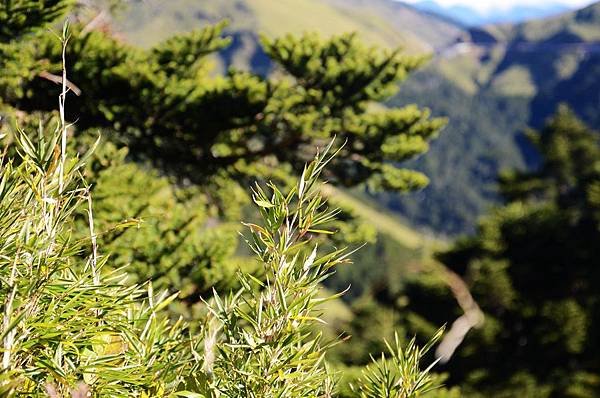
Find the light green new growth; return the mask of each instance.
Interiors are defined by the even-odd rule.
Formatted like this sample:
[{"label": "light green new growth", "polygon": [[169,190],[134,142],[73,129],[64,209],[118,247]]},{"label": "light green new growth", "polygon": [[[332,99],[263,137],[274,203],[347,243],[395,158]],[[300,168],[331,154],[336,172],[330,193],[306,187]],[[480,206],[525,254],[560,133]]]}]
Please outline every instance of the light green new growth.
[{"label": "light green new growth", "polygon": [[398,334],[395,335],[395,345],[393,346],[386,342],[390,358],[386,360],[385,355],[381,353],[381,360],[377,362],[373,359],[373,363],[365,369],[356,389],[361,398],[378,398],[382,397],[399,398],[415,398],[435,388],[434,379],[428,372],[438,361],[434,361],[424,372],[417,371],[422,358],[441,337],[444,330],[440,328],[425,347],[419,348],[413,338],[405,349],[401,349]]},{"label": "light green new growth", "polygon": [[[265,278],[260,280],[248,274],[240,273],[239,277],[243,288],[236,294],[223,298],[216,294],[208,309],[214,318],[209,324],[208,333],[205,337],[204,376],[197,384],[204,385],[207,397],[334,397],[335,378],[326,366],[325,360],[327,349],[340,341],[323,341],[321,333],[314,333],[315,325],[320,322],[318,306],[325,302],[339,297],[343,292],[324,299],[319,294],[321,283],[333,273],[336,266],[349,262],[350,250],[339,249],[320,255],[316,243],[310,243],[320,234],[328,235],[334,233],[327,227],[336,218],[337,210],[328,209],[322,195],[321,172],[336,153],[330,154],[333,142],[306,167],[297,185],[286,194],[270,183],[268,193],[258,185],[253,191],[253,198],[262,215],[263,225],[246,224],[251,234],[248,244],[264,266]],[[419,364],[422,357],[441,335],[440,330],[428,346],[421,350],[412,341],[405,351],[400,350],[397,339],[395,349],[390,348],[391,360],[378,363],[367,369],[357,388],[357,397],[412,398],[432,388],[432,380],[427,371],[419,371]]]},{"label": "light green new growth", "polygon": [[[18,129],[15,137],[17,156],[11,159],[3,156],[0,163],[0,300],[2,307],[2,370],[0,376],[0,396],[14,395],[64,397],[83,393],[108,397],[161,396],[164,391],[174,390],[189,365],[188,339],[179,320],[174,324],[161,315],[162,311],[177,296],[155,295],[150,284],[144,287],[125,284],[126,275],[120,270],[109,270],[109,257],[97,253],[96,247],[87,262],[80,254],[83,248],[95,243],[90,192],[81,175],[85,162],[91,151],[80,157],[73,157],[64,151],[67,127],[63,119],[51,132],[45,132],[41,125],[36,139]],[[88,206],[91,237],[82,241],[73,240],[73,222],[78,210]],[[67,91],[64,87],[59,103],[62,117]]]}]

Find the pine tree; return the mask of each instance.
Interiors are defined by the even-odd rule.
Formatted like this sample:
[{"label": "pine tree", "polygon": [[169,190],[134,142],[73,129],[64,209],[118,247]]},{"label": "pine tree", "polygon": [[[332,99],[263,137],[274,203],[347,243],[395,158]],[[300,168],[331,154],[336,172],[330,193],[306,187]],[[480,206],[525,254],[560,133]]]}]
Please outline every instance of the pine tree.
[{"label": "pine tree", "polygon": [[[231,70],[224,76],[213,77],[210,66],[210,55],[227,46],[230,41],[221,35],[225,25],[221,23],[192,33],[175,37],[149,50],[134,48],[101,31],[88,31],[84,25],[74,26],[68,50],[70,55],[67,66],[71,82],[81,90],[81,96],[72,98],[77,114],[68,115],[70,120],[76,120],[79,129],[104,128],[130,147],[132,156],[138,159],[152,159],[160,168],[201,183],[221,169],[233,176],[262,173],[257,167],[270,158],[299,170],[314,146],[335,137],[341,142],[349,141],[329,177],[347,186],[367,182],[374,187],[401,190],[422,187],[428,180],[417,172],[397,168],[393,164],[427,151],[427,141],[441,129],[443,120],[429,118],[428,112],[412,107],[374,110],[372,105],[389,97],[401,80],[422,63],[423,59],[363,46],[354,35],[344,35],[326,40],[310,35],[272,40],[263,38],[263,49],[281,68],[284,78],[266,79],[249,73]],[[0,79],[0,91],[3,101],[22,111],[53,110],[57,88],[53,81],[39,77],[56,75],[60,71],[61,49],[51,35],[41,33],[25,45],[22,41],[2,47],[0,63],[7,72]]]},{"label": "pine tree", "polygon": [[[348,142],[325,176],[333,182],[349,186],[367,182],[371,187],[405,190],[424,186],[427,178],[416,172],[395,167],[402,160],[422,153],[444,122],[415,107],[388,109],[374,106],[393,92],[397,84],[423,60],[362,46],[352,34],[324,41],[313,35],[262,41],[266,52],[280,65],[282,78],[269,79],[234,70],[217,77],[211,70],[211,57],[230,42],[221,34],[224,23],[169,40],[147,51],[132,47],[111,36],[109,31],[90,31],[82,19],[73,26],[67,50],[68,85],[80,96],[69,94],[68,120],[77,120],[70,133],[76,137],[75,147],[83,152],[100,129],[105,140],[85,171],[93,190],[98,192],[96,216],[100,232],[129,218],[144,220],[140,229],[107,231],[98,237],[114,255],[115,265],[130,264],[136,281],[154,277],[156,286],[183,290],[182,296],[192,303],[213,286],[226,288],[236,284],[231,272],[241,265],[235,253],[237,244],[234,224],[248,198],[242,187],[251,179],[287,181],[294,170],[299,171],[316,146],[336,137],[338,143]],[[41,7],[44,18],[23,21],[23,34],[14,31],[0,46],[0,100],[6,125],[36,123],[36,117],[46,118],[55,105],[62,60],[62,47],[44,28],[51,27],[56,14],[53,7]],[[366,235],[352,226],[348,212],[340,226],[345,238],[361,239]],[[11,10],[3,2],[0,7],[7,16]],[[84,216],[79,229],[86,231]]]}]

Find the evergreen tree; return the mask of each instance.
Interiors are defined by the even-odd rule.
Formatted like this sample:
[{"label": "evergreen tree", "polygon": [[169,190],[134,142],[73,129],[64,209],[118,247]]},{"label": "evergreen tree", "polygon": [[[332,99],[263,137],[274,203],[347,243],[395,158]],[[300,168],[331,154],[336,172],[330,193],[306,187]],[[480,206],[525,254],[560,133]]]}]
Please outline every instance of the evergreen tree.
[{"label": "evergreen tree", "polygon": [[600,149],[598,135],[579,121],[570,110],[562,106],[540,133],[529,132],[530,141],[538,148],[542,159],[540,167],[534,172],[508,172],[501,178],[501,189],[507,201],[506,205],[484,219],[475,237],[462,240],[439,258],[469,281],[474,296],[487,315],[484,328],[469,335],[451,364],[452,382],[466,382],[474,396],[593,397],[600,395],[600,348],[598,339],[600,328],[600,272],[597,246],[600,241]]},{"label": "evergreen tree", "polygon": [[[280,78],[267,79],[236,70],[217,77],[211,70],[211,56],[230,42],[221,35],[224,23],[168,40],[148,51],[132,47],[111,36],[109,30],[93,31],[81,20],[73,26],[67,50],[68,86],[80,96],[69,94],[68,119],[78,121],[70,131],[82,153],[99,128],[107,141],[89,162],[86,173],[93,190],[98,192],[96,218],[100,232],[128,218],[144,220],[141,229],[110,230],[98,237],[114,255],[114,265],[132,264],[131,270],[137,280],[154,279],[156,286],[182,290],[182,296],[192,303],[214,286],[226,288],[236,283],[231,274],[240,265],[234,224],[248,198],[241,187],[251,178],[289,181],[290,172],[299,170],[316,145],[335,137],[348,143],[328,170],[327,179],[349,186],[367,182],[373,187],[405,190],[421,186],[427,181],[423,175],[396,167],[397,162],[427,150],[427,141],[436,134],[444,121],[429,118],[427,112],[413,107],[386,109],[373,106],[387,97],[401,80],[423,60],[362,46],[352,34],[323,41],[313,35],[264,41],[265,50],[280,66]],[[38,23],[23,21],[25,36],[14,30],[0,44],[0,101],[7,124],[30,124],[55,108],[63,50],[52,34],[38,28],[50,26],[56,14],[54,7],[44,6]],[[359,240],[372,233],[349,227],[350,213],[344,213],[341,238]],[[3,2],[0,8],[14,19],[16,11]],[[61,11],[71,3],[61,2]],[[85,217],[79,229],[85,231]]]},{"label": "evergreen tree", "polygon": [[[150,159],[162,168],[179,176],[202,182],[220,170],[226,170],[233,176],[261,173],[256,167],[269,158],[292,165],[299,170],[313,147],[336,136],[340,142],[349,141],[329,177],[348,186],[369,182],[373,187],[400,190],[422,187],[427,181],[421,173],[397,168],[393,164],[427,151],[427,141],[437,133],[443,122],[414,107],[374,110],[372,104],[384,100],[394,92],[397,84],[422,63],[423,59],[365,47],[352,35],[344,35],[326,40],[310,35],[272,40],[263,38],[264,51],[280,66],[283,77],[276,79],[266,79],[246,72],[230,71],[225,75],[216,77],[211,72],[209,55],[227,46],[229,40],[220,34],[225,25],[221,23],[192,33],[172,38],[149,50],[134,48],[101,31],[89,31],[83,24],[74,27],[68,50],[70,55],[67,66],[72,83],[80,89],[81,95],[72,99],[77,114],[68,115],[70,120],[76,120],[79,129],[105,128],[130,147],[132,156],[138,159]],[[26,42],[14,41],[0,48],[0,64],[6,72],[0,79],[0,91],[3,101],[23,111],[53,110],[57,88],[53,81],[39,77],[56,75],[60,71],[61,49],[51,35],[42,33]]]}]

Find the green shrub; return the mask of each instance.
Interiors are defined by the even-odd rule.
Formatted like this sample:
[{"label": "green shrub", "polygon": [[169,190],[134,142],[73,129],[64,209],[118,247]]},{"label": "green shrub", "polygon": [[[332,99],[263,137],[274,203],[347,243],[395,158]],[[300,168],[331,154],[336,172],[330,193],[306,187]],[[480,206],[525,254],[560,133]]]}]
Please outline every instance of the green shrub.
[{"label": "green shrub", "polygon": [[[37,139],[33,140],[22,130],[16,130],[16,157],[2,159],[0,174],[0,299],[2,303],[2,394],[64,396],[81,382],[86,386],[81,389],[103,396],[162,395],[164,391],[173,390],[193,363],[189,346],[195,344],[186,335],[181,321],[173,322],[166,319],[162,311],[177,295],[154,294],[151,283],[143,286],[124,284],[126,274],[121,270],[110,270],[108,256],[101,255],[97,248],[90,191],[81,173],[90,151],[81,157],[71,156],[66,152],[67,127],[63,119],[47,137],[41,125]],[[73,232],[75,214],[83,207],[88,209],[90,234],[86,240],[75,239]],[[92,255],[85,261],[79,254],[87,245],[92,247]],[[60,114],[64,115],[66,89],[64,85],[60,100]]]},{"label": "green shrub", "polygon": [[[64,83],[59,105],[60,123],[47,134],[41,125],[35,141],[19,128],[15,134],[16,156],[2,158],[0,176],[0,299],[2,303],[2,370],[0,374],[1,395],[96,397],[334,397],[336,376],[328,369],[325,359],[327,350],[339,341],[325,341],[314,327],[319,321],[319,305],[342,294],[323,299],[320,295],[321,283],[331,275],[337,265],[349,262],[350,250],[334,249],[321,255],[314,241],[318,235],[331,235],[329,228],[339,211],[327,208],[318,179],[325,166],[337,153],[330,153],[333,142],[306,167],[297,185],[285,194],[272,184],[268,184],[268,192],[257,184],[252,195],[262,217],[262,224],[246,224],[250,231],[248,243],[264,269],[264,278],[260,280],[248,273],[238,272],[241,289],[222,298],[216,293],[206,304],[208,314],[197,335],[188,335],[189,327],[181,320],[171,321],[164,310],[178,295],[154,294],[151,282],[141,286],[128,284],[126,269],[112,267],[110,258],[99,250],[94,224],[92,194],[83,175],[84,166],[94,148],[79,158],[67,152],[67,127],[64,116],[67,88]],[[439,336],[439,332],[429,346],[419,350],[412,341],[405,350],[388,345],[390,355],[366,369],[356,388],[356,395],[362,397],[415,397],[432,386],[432,379],[427,370],[420,372],[419,363],[423,355]],[[88,212],[89,234],[85,239],[75,239],[76,217],[83,208]],[[87,260],[82,254],[87,246],[90,254]],[[68,35],[63,31],[63,47]]]}]

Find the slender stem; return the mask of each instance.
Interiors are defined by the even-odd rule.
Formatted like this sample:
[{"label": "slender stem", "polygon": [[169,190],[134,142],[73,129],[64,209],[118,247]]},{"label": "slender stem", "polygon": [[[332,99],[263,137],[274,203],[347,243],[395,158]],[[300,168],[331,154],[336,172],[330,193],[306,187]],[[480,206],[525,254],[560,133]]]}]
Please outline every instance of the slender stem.
[{"label": "slender stem", "polygon": [[93,276],[93,280],[95,285],[100,285],[100,279],[99,274],[97,268],[97,242],[96,235],[94,231],[93,210],[91,193],[88,192],[87,198],[88,204],[88,216],[90,236],[91,237],[92,251],[91,265]]},{"label": "slender stem", "polygon": [[7,331],[11,323],[13,302],[16,295],[16,277],[17,263],[19,256],[18,252],[14,260],[9,280],[9,283],[11,290],[7,298],[4,308],[3,331],[5,335],[3,343],[4,344],[3,363],[3,369],[6,370],[10,368],[12,347],[14,343],[15,330]]},{"label": "slender stem", "polygon": [[62,89],[59,98],[59,109],[61,129],[61,158],[59,168],[59,192],[62,193],[64,189],[64,169],[66,161],[67,126],[65,119],[65,113],[66,95],[68,91],[67,82],[66,53],[66,48],[68,40],[67,32],[68,28],[68,24],[66,22],[63,29],[62,42]]}]

